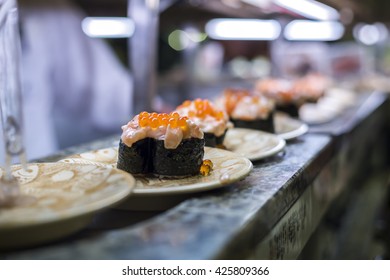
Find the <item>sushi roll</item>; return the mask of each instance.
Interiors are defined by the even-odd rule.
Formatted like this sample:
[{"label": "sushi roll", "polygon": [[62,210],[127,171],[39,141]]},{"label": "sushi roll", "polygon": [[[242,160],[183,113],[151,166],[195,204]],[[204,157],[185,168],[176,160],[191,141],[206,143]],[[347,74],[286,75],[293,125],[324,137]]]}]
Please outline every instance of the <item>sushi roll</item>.
[{"label": "sushi roll", "polygon": [[271,78],[262,80],[256,83],[255,88],[256,92],[264,95],[272,99],[276,102],[276,109],[284,112],[293,117],[299,117],[299,110],[302,105],[306,103],[316,103],[324,94],[329,82],[328,79],[321,75],[315,74],[310,74],[294,81],[290,81],[281,79],[273,79]]},{"label": "sushi roll", "polygon": [[223,147],[223,143],[226,133],[229,128],[233,127],[233,124],[229,120],[227,113],[223,110],[217,108],[213,103],[208,100],[197,99],[193,101],[187,100],[175,109],[181,115],[188,116],[190,120],[191,120],[201,128],[204,133],[205,145],[212,147]]},{"label": "sushi roll", "polygon": [[274,132],[274,122],[273,117],[274,105],[273,101],[263,96],[252,95],[249,91],[245,90],[230,89],[226,89],[221,97],[218,98],[216,102],[219,106],[223,106],[229,115],[231,120],[235,127],[247,128],[252,129],[260,130],[272,133]]},{"label": "sushi roll", "polygon": [[151,174],[163,177],[185,177],[199,174],[202,165],[204,153],[204,135],[200,127],[186,117],[181,117],[178,113],[162,114],[142,112],[121,128],[123,132],[120,140],[118,154],[117,168],[135,175],[144,174]]},{"label": "sushi roll", "polygon": [[286,80],[269,78],[260,81],[256,83],[255,90],[257,94],[264,95],[273,100],[274,100],[275,104],[276,110],[284,112],[288,114],[293,117],[299,117],[299,108],[303,102],[302,98],[292,90],[292,82]]},{"label": "sushi roll", "polygon": [[330,85],[330,81],[324,76],[320,74],[316,74],[312,73],[301,78],[297,80],[293,83],[291,91],[296,95],[300,96],[303,103],[316,103],[322,97],[323,97],[326,90]]}]

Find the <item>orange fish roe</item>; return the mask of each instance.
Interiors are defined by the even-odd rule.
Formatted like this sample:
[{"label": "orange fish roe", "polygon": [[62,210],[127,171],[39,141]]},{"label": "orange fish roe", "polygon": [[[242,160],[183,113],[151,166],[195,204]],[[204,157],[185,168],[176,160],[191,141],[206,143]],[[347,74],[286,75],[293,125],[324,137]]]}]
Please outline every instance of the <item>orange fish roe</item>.
[{"label": "orange fish roe", "polygon": [[280,95],[283,100],[287,101],[291,101],[293,99],[294,95],[292,91],[280,91],[279,95]]},{"label": "orange fish roe", "polygon": [[211,160],[207,159],[203,161],[203,164],[206,165],[211,166],[209,167],[213,168],[213,164]]},{"label": "orange fish roe", "polygon": [[169,124],[171,127],[172,128],[177,128],[177,119],[173,118],[170,118],[169,120]]},{"label": "orange fish roe", "polygon": [[150,127],[155,129],[159,127],[160,123],[159,119],[155,117],[153,118],[152,118],[149,125],[150,125]]},{"label": "orange fish roe", "polygon": [[147,126],[149,122],[149,118],[144,116],[145,117],[141,117],[139,120],[139,124],[141,127],[145,127]]},{"label": "orange fish roe", "polygon": [[210,175],[210,173],[213,169],[213,164],[210,159],[209,161],[207,158],[207,160],[203,160],[203,162],[200,168],[200,173],[202,176],[206,176]]},{"label": "orange fish roe", "polygon": [[204,100],[197,98],[199,99],[197,99],[193,101],[187,100],[181,104],[178,108],[179,109],[191,107],[192,105],[195,107],[195,111],[191,109],[188,113],[188,116],[191,118],[195,117],[203,119],[207,116],[210,116],[218,120],[220,120],[224,118],[224,112],[216,109],[214,107],[210,102],[209,100],[205,99]]},{"label": "orange fish roe", "polygon": [[187,124],[188,117],[180,117],[177,121],[177,125],[181,127],[185,127]]},{"label": "orange fish roe", "polygon": [[162,126],[168,126],[169,122],[169,118],[167,117],[162,117],[160,121]]},{"label": "orange fish roe", "polygon": [[139,118],[148,117],[149,117],[150,113],[149,113],[145,111],[144,111],[139,114]]},{"label": "orange fish roe", "polygon": [[231,88],[224,90],[225,103],[225,107],[228,114],[231,115],[239,101],[244,97],[250,97],[254,103],[259,101],[259,97],[251,95],[249,91],[244,89],[229,89]]},{"label": "orange fish roe", "polygon": [[185,107],[187,107],[191,105],[191,101],[189,100],[185,100],[187,101],[184,101],[182,105]]},{"label": "orange fish roe", "polygon": [[139,115],[139,126],[143,128],[144,127],[149,127],[153,129],[157,129],[158,127],[163,126],[165,127],[169,125],[172,127],[170,128],[175,128],[179,127],[184,130],[188,129],[188,125],[187,123],[188,117],[182,117],[176,112],[175,112],[168,114],[164,113],[160,114],[153,112],[154,113],[142,112]]}]

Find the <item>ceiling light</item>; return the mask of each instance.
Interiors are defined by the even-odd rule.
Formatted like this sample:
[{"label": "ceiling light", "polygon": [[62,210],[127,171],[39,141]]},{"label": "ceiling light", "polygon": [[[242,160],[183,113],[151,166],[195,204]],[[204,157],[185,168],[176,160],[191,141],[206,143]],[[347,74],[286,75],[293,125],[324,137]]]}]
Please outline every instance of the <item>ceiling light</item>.
[{"label": "ceiling light", "polygon": [[324,4],[317,1],[309,0],[273,0],[274,3],[283,8],[287,9],[304,17],[316,20],[339,20],[339,14],[336,9]]},{"label": "ceiling light", "polygon": [[82,29],[85,34],[90,37],[99,38],[127,38],[132,36],[135,28],[134,23],[131,19],[124,17],[86,17],[82,22]]},{"label": "ceiling light", "polygon": [[285,28],[284,32],[284,36],[287,40],[302,41],[332,41],[340,39],[344,33],[344,27],[341,23],[333,21],[320,21],[298,20],[294,20],[288,24]]},{"label": "ceiling light", "polygon": [[206,32],[209,37],[214,39],[223,40],[273,40],[277,38],[280,34],[281,30],[281,26],[277,21],[273,20],[244,19],[243,19],[214,19],[209,21],[206,25]]}]

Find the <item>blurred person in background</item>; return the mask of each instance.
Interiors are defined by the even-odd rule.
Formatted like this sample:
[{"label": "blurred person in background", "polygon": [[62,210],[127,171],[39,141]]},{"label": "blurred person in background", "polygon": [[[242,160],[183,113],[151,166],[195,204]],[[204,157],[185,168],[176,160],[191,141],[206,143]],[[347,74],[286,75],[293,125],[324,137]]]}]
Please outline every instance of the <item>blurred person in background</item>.
[{"label": "blurred person in background", "polygon": [[127,69],[122,65],[108,45],[102,39],[93,39],[86,36],[81,29],[81,21],[86,17],[77,7],[65,0],[19,0],[19,10],[22,50],[21,60],[24,120],[24,134],[28,159],[33,159],[45,156],[65,147],[93,140],[108,135],[121,132],[120,128],[130,117],[132,105],[132,85],[130,75]]}]

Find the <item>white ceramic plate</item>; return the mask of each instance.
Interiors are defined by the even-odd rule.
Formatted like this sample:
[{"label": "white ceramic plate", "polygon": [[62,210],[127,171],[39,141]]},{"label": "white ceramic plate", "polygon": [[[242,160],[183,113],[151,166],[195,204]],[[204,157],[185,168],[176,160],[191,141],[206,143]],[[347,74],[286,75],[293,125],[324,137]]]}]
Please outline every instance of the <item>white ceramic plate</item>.
[{"label": "white ceramic plate", "polygon": [[[205,152],[204,159],[209,159],[214,163],[214,168],[209,176],[198,175],[179,179],[161,179],[149,176],[141,177],[136,177],[136,187],[133,192],[134,196],[153,196],[194,193],[219,188],[242,179],[248,175],[252,169],[252,165],[251,161],[244,157],[236,154],[232,152],[220,149],[205,147]],[[68,163],[95,164],[99,166],[107,166],[115,168],[117,159],[117,148],[106,148],[108,149],[97,150],[72,156],[61,161]]]},{"label": "white ceramic plate", "polygon": [[284,139],[285,140],[291,140],[296,138],[307,133],[309,128],[306,124],[299,120],[292,118],[288,115],[284,113],[280,112],[276,112],[274,116],[275,133],[280,137]]},{"label": "white ceramic plate", "polygon": [[347,109],[355,104],[356,100],[356,94],[353,92],[345,89],[337,88],[329,88],[323,97],[319,99],[317,103],[308,103],[301,106],[299,111],[299,115],[300,119],[309,124],[321,124],[332,121],[345,111]]},{"label": "white ceramic plate", "polygon": [[[20,183],[21,197],[26,199],[27,203],[20,203],[13,207],[0,209],[0,249],[30,246],[54,240],[70,234],[86,226],[91,220],[95,212],[118,203],[129,195],[135,186],[135,180],[131,175],[118,170],[100,166],[60,163],[37,163],[28,165],[26,172],[19,166],[13,167],[13,173]],[[4,174],[0,168],[0,177]]]},{"label": "white ceramic plate", "polygon": [[225,147],[230,151],[231,151],[247,158],[253,161],[263,159],[270,156],[274,155],[283,150],[286,144],[285,140],[280,137],[276,135],[257,130],[248,129],[240,128],[233,128],[228,130],[224,142]]}]

